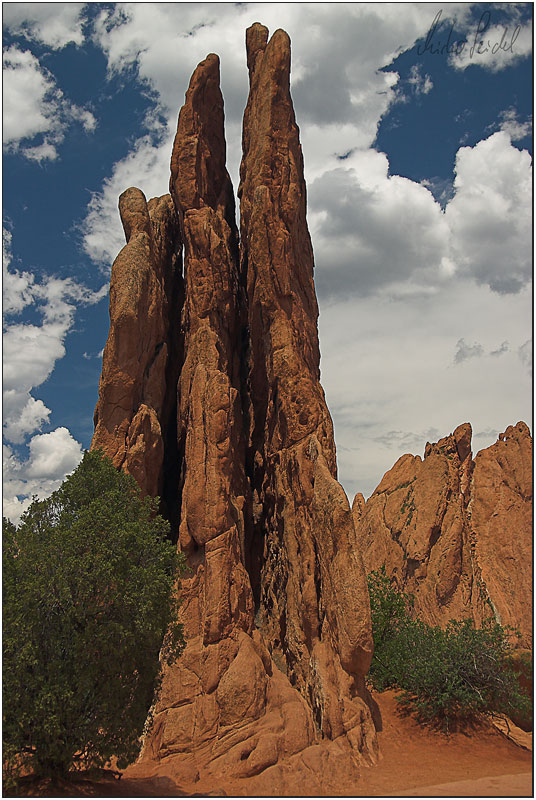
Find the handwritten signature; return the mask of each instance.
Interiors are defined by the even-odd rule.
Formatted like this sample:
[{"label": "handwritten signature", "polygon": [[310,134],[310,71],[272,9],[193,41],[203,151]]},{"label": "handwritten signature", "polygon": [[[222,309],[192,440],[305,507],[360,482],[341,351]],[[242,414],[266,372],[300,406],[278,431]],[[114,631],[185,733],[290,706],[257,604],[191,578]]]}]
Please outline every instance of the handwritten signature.
[{"label": "handwritten signature", "polygon": [[[469,49],[469,58],[472,59],[475,55],[484,55],[490,52],[494,55],[501,51],[514,53],[514,45],[520,33],[521,26],[517,25],[510,35],[508,27],[504,26],[501,39],[493,42],[489,39],[485,40],[484,35],[490,26],[491,18],[490,12],[486,10],[482,13]],[[438,35],[441,25],[442,9],[436,15],[427,34],[425,43],[417,48],[418,56],[427,53],[434,55],[452,55],[460,56],[469,45],[468,39],[453,40],[454,24],[450,27],[447,39],[442,45]]]}]

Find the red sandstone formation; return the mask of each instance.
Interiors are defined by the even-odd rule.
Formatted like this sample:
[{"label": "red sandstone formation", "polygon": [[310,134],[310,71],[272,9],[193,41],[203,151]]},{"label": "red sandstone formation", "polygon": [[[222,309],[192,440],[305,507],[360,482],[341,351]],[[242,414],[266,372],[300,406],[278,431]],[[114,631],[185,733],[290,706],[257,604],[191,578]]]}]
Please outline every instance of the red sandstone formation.
[{"label": "red sandstone formation", "polygon": [[430,624],[444,624],[451,618],[472,617],[477,625],[492,615],[503,625],[510,625],[520,630],[519,645],[532,647],[532,441],[527,426],[521,422],[500,434],[498,442],[479,453],[473,462],[471,452],[471,427],[466,423],[437,443],[426,445],[424,461],[419,456],[403,455],[385,476],[365,505],[361,494],[355,497],[353,511],[359,545],[368,572],[384,565],[397,586],[415,595],[415,613]]},{"label": "red sandstone formation", "polygon": [[495,444],[479,452],[475,459],[470,502],[471,526],[475,534],[475,560],[479,565],[481,576],[496,617],[501,624],[519,628],[522,634],[520,643],[527,647],[532,647],[532,441],[527,424],[520,422],[515,426],[509,426]]},{"label": "red sandstone formation", "polygon": [[[141,193],[133,189],[125,229],[128,243],[113,266],[111,297],[111,328],[104,361],[93,446],[100,446],[150,494],[159,492],[191,571],[180,587],[187,648],[178,663],[166,669],[140,765],[144,775],[179,778],[182,786],[201,793],[216,788],[224,775],[226,789],[242,794],[351,794],[363,759],[375,759],[376,741],[364,679],[371,657],[370,614],[362,562],[355,548],[353,520],[344,491],[337,482],[332,424],[319,380],[318,314],[313,281],[313,255],[306,222],[302,156],[289,89],[290,46],[287,34],[278,30],[267,44],[268,30],[257,23],[246,32],[251,88],[244,120],[240,255],[231,183],[225,167],[224,117],[217,56],[211,54],[195,69],[179,119],[171,163],[170,196],[149,203],[165,208],[170,237],[163,239],[164,223],[149,222]],[[184,242],[184,295],[174,273]]]},{"label": "red sandstone formation", "polygon": [[140,763],[129,770],[164,781],[169,778],[200,794],[224,784],[227,792],[242,794],[353,794],[362,761],[376,758],[376,740],[365,679],[372,652],[369,605],[361,552],[369,571],[384,564],[397,584],[415,594],[417,611],[429,622],[444,624],[449,618],[471,615],[478,624],[488,615],[521,628],[521,645],[531,645],[531,438],[523,422],[507,430],[496,444],[471,459],[471,426],[463,425],[441,441],[426,446],[425,457],[402,456],[368,501],[356,495],[352,512],[338,482],[332,424],[320,382],[313,254],[306,221],[306,195],[301,148],[289,88],[290,42],[281,29],[268,41],[268,30],[257,22],[246,33],[250,91],[244,117],[239,245],[232,187],[225,165],[224,116],[217,55],[209,55],[195,70],[180,114],[171,162],[170,194],[147,202],[139,189],[128,189],[119,200],[127,243],[113,264],[110,294],[110,333],[104,354],[93,443],[136,478],[144,494],[157,495],[191,571],[181,585],[181,614],[188,646],[180,660],[166,670]]},{"label": "red sandstone formation", "polygon": [[[184,251],[185,299],[182,315],[185,354],[178,385],[177,433],[182,460],[179,544],[187,556],[192,575],[182,585],[182,613],[188,646],[181,660],[165,672],[163,690],[155,708],[155,724],[144,755],[158,760],[174,754],[173,769],[194,783],[199,778],[199,768],[217,757],[212,751],[204,760],[198,753],[209,744],[216,748],[221,728],[237,727],[260,716],[265,710],[266,671],[259,651],[250,636],[253,626],[254,609],[250,583],[243,561],[245,531],[244,512],[249,488],[245,473],[245,448],[240,391],[240,319],[236,228],[232,187],[225,166],[223,99],[219,87],[219,59],[212,54],[195,69],[180,116],[172,155],[170,189],[180,222]],[[244,775],[252,770],[243,758],[243,741],[251,738],[248,732],[235,731],[235,750],[228,741],[229,760],[238,762]]]},{"label": "red sandstone formation", "polygon": [[251,469],[255,529],[250,570],[259,611],[259,624],[277,661],[282,664],[291,681],[309,701],[321,732],[332,740],[346,733],[360,747],[368,712],[364,701],[364,680],[372,654],[367,591],[346,494],[336,480],[336,465],[332,423],[320,384],[317,324],[318,311],[313,280],[313,255],[306,219],[306,195],[301,147],[289,89],[290,41],[285,31],[277,30],[267,44],[268,29],[256,23],[246,32],[247,54],[251,89],[244,117],[241,174],[241,266],[247,281],[250,346],[249,376],[250,404],[248,461]]},{"label": "red sandstone formation", "polygon": [[240,391],[241,316],[237,256],[238,237],[232,186],[225,167],[225,150],[223,100],[219,86],[219,59],[212,54],[194,71],[180,116],[172,155],[170,189],[180,221],[184,250],[185,300],[182,315],[185,355],[178,386],[178,440],[184,453],[182,503],[179,537],[182,550],[188,554],[230,531],[244,553],[244,510],[248,489],[245,473],[245,448]]},{"label": "red sandstone formation", "polygon": [[98,401],[94,416],[95,430],[91,448],[99,447],[120,467],[134,476],[144,493],[154,496],[161,494],[163,482],[164,450],[164,431],[167,427],[173,403],[169,396],[167,371],[177,374],[176,367],[170,360],[170,354],[176,358],[177,342],[170,320],[171,303],[175,314],[179,315],[182,298],[182,281],[180,266],[180,236],[176,217],[169,195],[152,199],[147,205],[145,197],[139,189],[129,188],[119,198],[119,208],[127,242],[113,263],[110,290],[110,331],[104,351]]}]

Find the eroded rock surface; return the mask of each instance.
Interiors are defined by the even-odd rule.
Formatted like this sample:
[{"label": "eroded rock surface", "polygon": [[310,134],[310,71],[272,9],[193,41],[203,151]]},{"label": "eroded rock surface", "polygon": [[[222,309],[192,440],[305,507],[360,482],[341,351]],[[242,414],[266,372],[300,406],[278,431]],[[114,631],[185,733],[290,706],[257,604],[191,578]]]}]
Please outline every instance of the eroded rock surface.
[{"label": "eroded rock surface", "polygon": [[318,725],[324,736],[363,735],[364,683],[372,653],[367,592],[346,495],[337,481],[333,428],[320,383],[317,323],[318,312],[313,279],[313,255],[306,219],[306,194],[301,147],[289,89],[290,43],[287,33],[278,29],[268,43],[268,30],[257,23],[247,31],[247,56],[250,75],[250,91],[244,117],[241,174],[241,266],[247,282],[250,345],[248,378],[250,395],[248,458],[253,490],[254,537],[248,556],[261,629],[292,682],[309,701]]},{"label": "eroded rock surface", "polygon": [[472,617],[478,625],[487,617],[494,616],[502,625],[511,625],[521,631],[520,646],[532,647],[532,440],[526,424],[521,422],[508,428],[494,445],[480,452],[472,460],[470,424],[461,425],[450,435],[433,444],[427,444],[424,457],[403,455],[385,477],[365,504],[362,495],[356,495],[353,506],[355,525],[367,572],[384,566],[397,585],[415,596],[415,613],[431,624],[444,624],[451,618]]},{"label": "eroded rock surface", "polygon": [[495,444],[479,452],[475,458],[470,503],[471,525],[475,535],[475,558],[480,568],[481,576],[496,617],[501,624],[519,628],[521,635],[520,645],[532,648],[532,439],[527,425],[520,421],[517,425],[508,427]]},{"label": "eroded rock surface", "polygon": [[119,208],[127,242],[113,263],[110,290],[110,331],[104,351],[98,401],[94,415],[95,430],[91,448],[102,448],[116,466],[132,474],[146,495],[162,495],[165,437],[170,420],[175,411],[173,385],[180,367],[178,326],[174,326],[174,317],[179,316],[183,293],[182,285],[181,244],[178,222],[169,194],[148,202],[140,189],[129,188],[119,198]]},{"label": "eroded rock surface", "polygon": [[[257,23],[246,32],[251,88],[244,121],[241,179],[241,244],[239,249],[232,185],[225,167],[224,116],[217,55],[209,55],[194,71],[179,118],[171,162],[170,196],[146,203],[140,192],[129,189],[120,205],[128,243],[115,262],[112,275],[111,326],[103,367],[93,446],[100,446],[150,494],[160,493],[190,570],[181,587],[181,612],[187,643],[182,659],[164,671],[162,690],[154,708],[154,724],[146,738],[139,768],[143,773],[179,781],[183,788],[200,793],[217,789],[219,783],[238,794],[351,794],[363,762],[376,758],[376,738],[364,682],[372,651],[369,606],[362,561],[356,549],[353,520],[343,488],[337,483],[332,424],[319,380],[318,315],[313,279],[313,255],[307,227],[302,155],[289,89],[290,45],[287,34],[278,30],[268,43],[268,30]],[[176,274],[183,246],[184,276]],[[166,213],[153,222],[157,210],[165,205]]]}]

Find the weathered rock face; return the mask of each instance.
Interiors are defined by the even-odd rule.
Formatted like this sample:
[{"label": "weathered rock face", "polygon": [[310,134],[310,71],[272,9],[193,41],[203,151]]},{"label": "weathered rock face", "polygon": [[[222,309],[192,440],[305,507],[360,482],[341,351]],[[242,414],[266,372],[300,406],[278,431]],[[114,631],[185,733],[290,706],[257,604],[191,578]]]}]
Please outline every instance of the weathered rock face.
[{"label": "weathered rock face", "polygon": [[250,77],[250,93],[244,117],[241,175],[241,268],[246,277],[250,343],[249,366],[250,407],[248,457],[253,492],[254,538],[250,549],[250,570],[259,613],[259,625],[292,682],[309,701],[321,731],[331,739],[361,727],[365,706],[360,698],[372,653],[367,596],[361,561],[356,549],[353,524],[345,493],[337,482],[333,428],[319,379],[318,313],[313,280],[313,255],[306,219],[306,198],[301,147],[289,89],[290,43],[286,33],[278,29],[267,44],[268,30],[257,23],[247,31],[247,54]]},{"label": "weathered rock face", "polygon": [[[129,189],[130,204],[120,203],[128,243],[113,266],[110,334],[105,353],[93,446],[102,446],[118,466],[131,472],[149,495],[159,492],[190,570],[181,587],[181,614],[188,646],[180,660],[164,672],[162,690],[154,708],[154,723],[143,750],[141,770],[172,778],[194,791],[214,789],[224,779],[226,790],[241,794],[350,794],[362,760],[376,757],[376,739],[364,679],[371,657],[370,614],[362,561],[356,552],[353,520],[344,491],[337,482],[332,424],[319,380],[318,315],[313,279],[313,257],[306,221],[302,155],[289,90],[290,47],[287,35],[279,30],[268,43],[268,31],[257,23],[246,33],[251,87],[244,123],[241,195],[241,242],[239,251],[232,186],[225,167],[224,117],[217,56],[209,55],[195,70],[180,114],[171,162],[170,196],[149,203],[147,212],[141,192]],[[150,209],[167,208],[155,224]],[[184,276],[177,276],[183,246]]]},{"label": "weathered rock face", "polygon": [[188,646],[179,663],[166,671],[161,697],[155,706],[155,727],[145,754],[161,759],[172,754],[182,776],[195,781],[199,771],[198,749],[217,739],[220,727],[256,719],[265,711],[266,670],[251,638],[254,613],[251,588],[244,564],[244,510],[249,489],[245,473],[245,447],[240,391],[240,296],[238,282],[237,236],[231,183],[225,167],[223,100],[219,86],[219,60],[212,54],[194,71],[180,116],[172,155],[170,189],[178,215],[184,247],[185,300],[182,313],[185,355],[178,383],[177,433],[181,458],[179,544],[188,557],[191,574],[182,585],[182,614]]},{"label": "weathered rock face", "polygon": [[354,521],[367,572],[384,566],[397,585],[415,596],[415,613],[431,624],[444,624],[451,618],[472,617],[477,625],[493,614],[502,625],[511,625],[521,631],[520,645],[530,648],[532,641],[532,442],[527,426],[522,422],[506,430],[495,444],[479,453],[473,461],[471,453],[471,427],[466,423],[435,444],[426,444],[424,459],[410,455],[402,456],[384,478],[367,502],[358,494],[353,503]]},{"label": "weathered rock face", "polygon": [[102,448],[118,467],[133,475],[146,495],[162,495],[164,458],[164,437],[174,410],[174,397],[169,388],[178,374],[180,341],[172,317],[179,315],[183,297],[180,232],[170,195],[152,199],[148,204],[142,191],[130,187],[119,198],[119,207],[127,243],[114,262],[110,290],[110,331],[104,351],[98,401],[94,416],[95,430],[91,448]]},{"label": "weathered rock face", "polygon": [[532,647],[532,440],[527,424],[520,422],[516,425],[508,427],[495,444],[479,452],[475,459],[470,502],[471,525],[475,535],[475,558],[480,567],[481,576],[496,617],[501,624],[519,628],[521,635],[521,645]]},{"label": "weathered rock face", "polygon": [[178,439],[183,457],[183,488],[179,537],[182,550],[188,554],[196,548],[202,548],[216,536],[232,531],[244,550],[244,510],[248,489],[245,473],[245,447],[240,390],[241,311],[237,256],[238,240],[232,186],[225,167],[225,152],[223,100],[219,86],[219,59],[212,55],[199,65],[193,75],[179,119],[171,164],[170,190],[179,216],[184,249],[185,301],[182,313],[185,354],[178,385]]}]

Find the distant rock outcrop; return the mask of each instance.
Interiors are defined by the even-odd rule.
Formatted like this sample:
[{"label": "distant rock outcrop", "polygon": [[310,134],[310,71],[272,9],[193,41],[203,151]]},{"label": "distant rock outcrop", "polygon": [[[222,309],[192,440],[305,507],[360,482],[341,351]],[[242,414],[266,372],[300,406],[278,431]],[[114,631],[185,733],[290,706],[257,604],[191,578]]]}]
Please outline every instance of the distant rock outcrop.
[{"label": "distant rock outcrop", "polygon": [[517,425],[508,427],[495,444],[479,452],[475,459],[469,508],[472,529],[475,534],[475,559],[481,569],[481,576],[496,617],[501,624],[518,628],[521,633],[521,645],[532,647],[532,452],[532,439],[527,425],[520,421]]},{"label": "distant rock outcrop", "polygon": [[283,30],[269,38],[267,29],[256,23],[246,32],[250,93],[244,118],[239,244],[231,182],[225,167],[224,117],[217,56],[209,55],[195,70],[180,114],[171,162],[170,195],[148,203],[135,188],[122,195],[121,208],[127,241],[112,270],[109,340],[105,350],[93,442],[136,478],[144,492],[159,496],[190,569],[180,588],[187,646],[182,658],[164,672],[162,690],[154,708],[154,722],[143,749],[143,773],[171,777],[198,794],[225,782],[226,791],[253,794],[350,794],[362,762],[376,758],[376,737],[364,678],[372,655],[370,612],[363,563],[356,548],[353,520],[343,488],[337,483],[333,428],[319,379],[318,314],[313,278],[313,256],[307,225],[302,156],[289,88],[290,42]]},{"label": "distant rock outcrop", "polygon": [[461,425],[450,435],[433,444],[426,444],[424,458],[404,454],[386,475],[365,504],[362,495],[355,496],[353,511],[359,546],[368,572],[383,566],[399,588],[415,595],[415,613],[430,624],[445,624],[450,618],[472,617],[477,625],[487,617],[494,616],[502,625],[509,625],[519,630],[518,645],[532,647],[532,440],[526,423],[520,422],[499,436],[499,440],[472,459],[470,424]]}]

